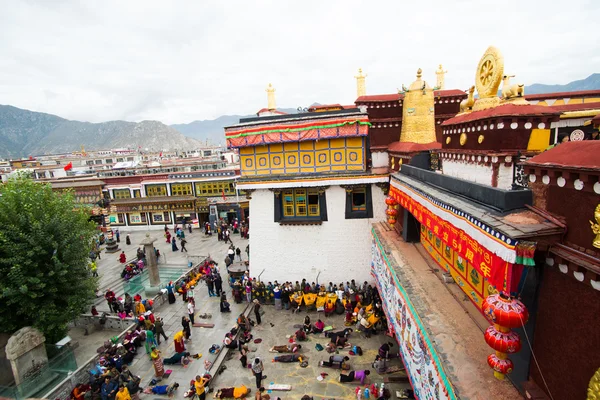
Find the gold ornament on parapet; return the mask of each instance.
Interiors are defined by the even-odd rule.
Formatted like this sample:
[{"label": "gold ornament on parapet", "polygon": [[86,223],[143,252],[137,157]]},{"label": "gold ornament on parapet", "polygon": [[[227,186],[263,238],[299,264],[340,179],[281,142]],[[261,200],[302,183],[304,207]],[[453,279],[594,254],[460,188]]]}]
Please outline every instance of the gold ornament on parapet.
[{"label": "gold ornament on parapet", "polygon": [[600,400],[600,369],[598,369],[594,374],[590,380],[587,392],[587,400]]},{"label": "gold ornament on parapet", "polygon": [[501,52],[493,46],[490,46],[481,58],[477,68],[475,79],[475,84],[478,94],[478,98],[473,107],[474,111],[495,107],[500,103],[500,99],[497,94],[501,82],[504,74],[504,61]]},{"label": "gold ornament on parapet", "polygon": [[445,87],[445,74],[449,72],[448,71],[443,69],[442,64],[439,64],[439,68],[435,72],[437,77],[436,86],[434,89],[439,90],[443,90]]},{"label": "gold ornament on parapet", "polygon": [[594,218],[596,222],[596,223],[590,220],[591,227],[592,231],[596,236],[593,241],[593,246],[597,248],[600,248],[600,203],[595,209],[594,214]]},{"label": "gold ornament on parapet", "polygon": [[474,106],[475,102],[474,96],[475,86],[471,86],[471,88],[467,91],[468,93],[468,98],[464,100],[461,101],[460,106],[460,113],[470,112]]}]

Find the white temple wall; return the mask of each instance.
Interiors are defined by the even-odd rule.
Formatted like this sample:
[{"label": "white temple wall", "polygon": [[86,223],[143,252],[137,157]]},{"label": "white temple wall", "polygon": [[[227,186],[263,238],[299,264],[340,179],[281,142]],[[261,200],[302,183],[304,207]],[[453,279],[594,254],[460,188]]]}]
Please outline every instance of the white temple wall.
[{"label": "white temple wall", "polygon": [[492,186],[492,167],[481,164],[469,163],[462,161],[444,159],[442,164],[443,172],[446,175],[481,184]]},{"label": "white temple wall", "polygon": [[349,281],[354,278],[357,282],[374,281],[370,273],[371,253],[371,224],[385,220],[385,196],[379,187],[372,185],[373,218],[357,219],[345,219],[345,190],[339,186],[331,186],[326,191],[326,196],[328,220],[319,225],[281,225],[274,221],[274,193],[266,189],[260,189],[253,192],[250,202],[250,275],[255,278],[264,270],[261,276],[261,281],[299,281],[304,278],[311,282],[316,281],[319,272],[319,283]]}]

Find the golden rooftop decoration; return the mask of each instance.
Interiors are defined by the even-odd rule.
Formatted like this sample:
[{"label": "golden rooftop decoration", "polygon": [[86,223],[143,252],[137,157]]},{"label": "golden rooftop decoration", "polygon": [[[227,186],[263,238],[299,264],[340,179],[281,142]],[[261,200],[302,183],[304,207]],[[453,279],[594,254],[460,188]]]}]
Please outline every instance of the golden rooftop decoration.
[{"label": "golden rooftop decoration", "polygon": [[594,374],[590,380],[587,392],[587,400],[596,400],[600,399],[600,369],[598,369]]},{"label": "golden rooftop decoration", "polygon": [[400,139],[400,142],[408,142],[422,144],[436,142],[435,125],[434,100],[434,92],[422,78],[422,70],[419,68],[417,72],[417,78],[407,90],[403,85],[404,94],[403,105],[403,116]]},{"label": "golden rooftop decoration", "polygon": [[267,105],[268,110],[274,110],[276,109],[275,92],[275,88],[273,88],[271,83],[269,83],[268,86],[265,91],[267,92],[268,100],[268,107]]},{"label": "golden rooftop decoration", "polygon": [[476,111],[494,107],[500,103],[500,99],[498,96],[498,89],[504,74],[504,60],[502,54],[497,48],[490,46],[481,58],[477,68],[475,79],[475,84],[478,94],[478,98],[471,110]]},{"label": "golden rooftop decoration", "polygon": [[448,71],[444,71],[442,64],[439,64],[438,70],[435,71],[437,78],[436,85],[436,89],[439,90],[443,90],[445,87],[445,74],[449,72]]},{"label": "golden rooftop decoration", "polygon": [[597,248],[600,248],[600,203],[596,208],[594,214],[594,218],[596,222],[596,223],[590,220],[591,227],[592,231],[596,236],[594,240],[593,241],[593,246]]},{"label": "golden rooftop decoration", "polygon": [[362,68],[358,68],[358,74],[359,75],[355,76],[357,85],[357,97],[365,96],[366,94],[366,87],[365,78],[368,76],[365,74],[363,74]]}]

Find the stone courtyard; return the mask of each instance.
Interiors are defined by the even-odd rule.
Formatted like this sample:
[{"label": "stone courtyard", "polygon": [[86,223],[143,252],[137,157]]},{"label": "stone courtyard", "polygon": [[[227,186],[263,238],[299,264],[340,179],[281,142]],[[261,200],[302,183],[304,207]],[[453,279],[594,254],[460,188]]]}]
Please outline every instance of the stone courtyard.
[{"label": "stone courtyard", "polygon": [[[298,399],[307,394],[319,398],[353,398],[356,383],[342,384],[338,382],[339,370],[318,367],[319,361],[328,359],[329,355],[326,351],[317,351],[314,346],[318,343],[324,346],[330,341],[322,335],[308,335],[308,341],[303,343],[302,353],[308,358],[308,368],[301,368],[298,363],[289,364],[271,363],[272,358],[277,354],[269,352],[270,346],[288,344],[287,336],[293,334],[302,323],[306,313],[294,314],[290,311],[278,310],[267,304],[263,309],[262,324],[253,328],[252,333],[255,339],[263,339],[260,344],[250,343],[249,361],[258,355],[263,361],[267,378],[263,383],[264,387],[271,383],[292,385],[292,391],[271,393],[272,398],[278,396],[284,399]],[[200,353],[203,357],[193,361],[185,368],[179,365],[165,365],[165,369],[174,371],[163,383],[179,382],[181,387],[176,397],[182,396],[190,381],[197,375],[205,372],[204,360],[213,360],[217,357],[207,351],[214,344],[222,345],[224,334],[232,328],[238,315],[246,309],[247,303],[235,304],[232,298],[223,261],[228,247],[214,237],[207,237],[198,230],[191,235],[187,235],[189,255],[209,255],[218,262],[226,291],[231,304],[232,313],[220,314],[218,297],[209,297],[206,286],[202,284],[195,288],[196,308],[196,321],[215,324],[214,328],[192,328],[192,339],[186,343],[187,351],[193,354]],[[368,339],[359,333],[354,333],[349,338],[350,344],[361,346],[364,352],[362,356],[350,356],[350,369],[372,369],[367,383],[381,383],[385,378],[377,374],[371,366],[380,345],[385,342],[394,340],[383,334],[375,335]],[[163,318],[168,341],[162,340],[159,348],[165,358],[174,354],[173,335],[181,329],[181,316],[187,316],[186,306],[179,296],[175,304],[164,303],[155,313]],[[245,385],[255,391],[255,380],[250,370],[240,365],[238,352],[230,352],[224,364],[228,369],[214,378],[211,388]],[[97,268],[101,275],[100,286],[103,291],[110,287],[118,295],[122,295],[122,280],[119,275],[121,266],[116,260],[118,253],[108,255],[103,252]],[[102,330],[86,337],[77,327],[69,333],[81,344],[76,352],[78,361],[94,356],[98,344],[102,342]],[[185,253],[171,251],[159,231],[150,231],[150,235],[157,238],[156,243],[162,254],[166,253],[168,264],[159,263],[159,268],[186,267],[188,258]],[[147,386],[154,375],[153,367],[142,346],[130,367],[133,372],[142,378],[142,386]],[[335,315],[325,319],[323,313],[309,312],[313,324],[319,318],[336,330],[344,329],[343,315]],[[131,232],[132,245],[128,246],[124,244],[126,232],[122,232],[120,247],[125,249],[129,259],[135,256],[136,244],[144,238],[146,232]],[[407,383],[386,384],[395,399],[395,390],[410,387]],[[244,250],[248,241],[234,234],[233,243]],[[108,310],[102,298],[97,302],[99,310]],[[211,319],[200,319],[197,315],[206,313],[213,315]],[[316,379],[322,372],[329,374],[322,382]],[[112,331],[104,331],[105,340],[116,333]],[[395,359],[389,365],[401,365],[400,361]],[[344,355],[348,353],[348,349],[338,351]],[[140,394],[150,399],[154,395]],[[286,280],[284,275],[278,281]],[[252,312],[250,318],[255,319]]]}]

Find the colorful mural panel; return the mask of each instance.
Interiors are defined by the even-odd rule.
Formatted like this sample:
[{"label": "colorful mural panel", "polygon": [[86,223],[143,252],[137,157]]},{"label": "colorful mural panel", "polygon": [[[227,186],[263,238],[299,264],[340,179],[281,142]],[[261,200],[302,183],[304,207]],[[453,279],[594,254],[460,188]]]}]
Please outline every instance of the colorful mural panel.
[{"label": "colorful mural panel", "polygon": [[433,400],[458,399],[425,328],[411,301],[395,273],[390,267],[390,263],[374,230],[372,230],[372,255],[371,270],[382,298],[384,311],[385,311],[390,325],[394,331],[399,344],[402,358],[407,370],[416,399]]}]

